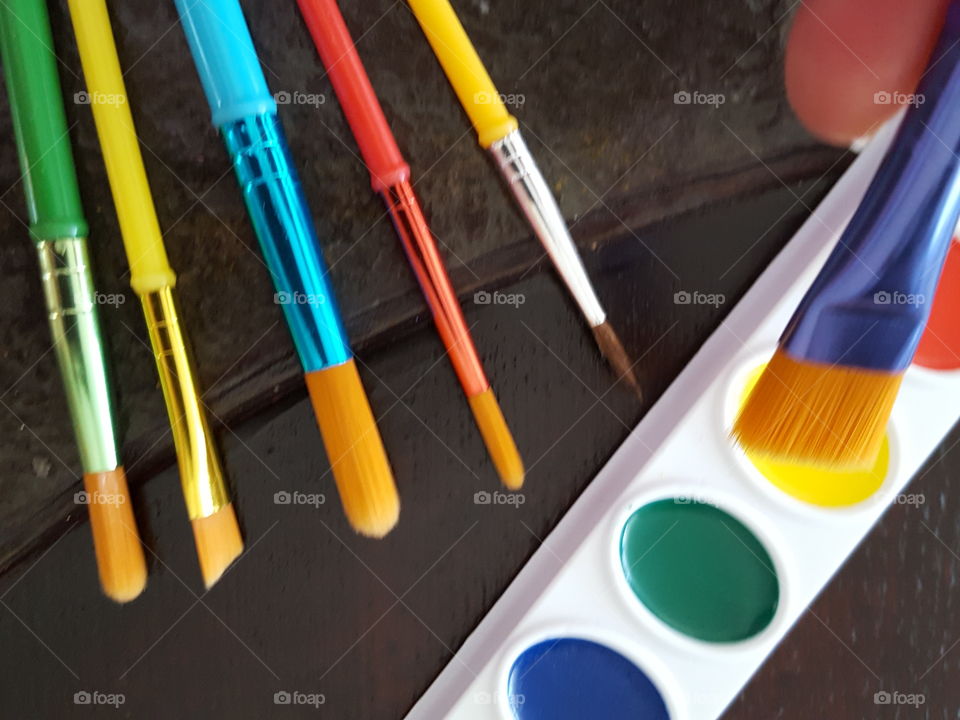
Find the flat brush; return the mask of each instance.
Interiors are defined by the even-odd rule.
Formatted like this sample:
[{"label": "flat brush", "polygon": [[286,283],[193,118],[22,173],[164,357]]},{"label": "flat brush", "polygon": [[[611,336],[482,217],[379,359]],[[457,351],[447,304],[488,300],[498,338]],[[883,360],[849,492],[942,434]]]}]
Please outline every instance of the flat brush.
[{"label": "flat brush", "polygon": [[733,435],[747,450],[755,455],[830,467],[868,467],[876,458],[904,372],[911,362],[929,314],[930,305],[960,211],[960,25],[960,0],[953,0],[948,9],[945,25],[916,94],[919,101],[908,109],[889,150],[849,224],[779,340],[778,348],[734,423]]},{"label": "flat brush", "polygon": [[409,0],[410,6],[478,136],[480,146],[488,151],[525,217],[544,248],[593,331],[598,346],[620,379],[625,379],[639,396],[642,390],[633,369],[633,363],[607,319],[606,313],[597,296],[555,199],[520,132],[518,122],[509,112],[448,0]]},{"label": "flat brush", "polygon": [[213,115],[213,124],[219,130],[235,168],[249,214],[299,356],[328,457],[347,518],[357,532],[373,537],[382,537],[398,522],[399,500],[390,466],[343,328],[306,200],[276,110],[276,104],[269,91],[239,3],[235,0],[176,0],[176,6]]},{"label": "flat brush", "polygon": [[141,301],[158,370],[175,447],[183,492],[205,585],[210,588],[242,551],[243,543],[223,475],[218,454],[200,398],[195,372],[177,310],[174,292],[176,278],[167,257],[130,110],[105,0],[68,0],[69,8],[91,105],[131,273],[131,285]]},{"label": "flat brush", "polygon": [[118,454],[111,385],[106,368],[106,352],[101,332],[87,243],[88,226],[83,213],[67,127],[45,0],[8,0],[0,4],[0,44],[28,210],[31,236],[36,245],[50,329],[83,468],[85,500],[88,505],[100,580],[105,595],[121,603],[137,598],[146,585],[147,571],[124,472]]},{"label": "flat brush", "polygon": [[485,443],[503,482],[509,489],[520,489],[524,475],[523,464],[481,363],[436,244],[413,189],[409,166],[404,159],[393,135],[335,0],[297,0],[370,174],[373,189],[383,197],[406,254],[433,315],[436,326],[471,407]]}]

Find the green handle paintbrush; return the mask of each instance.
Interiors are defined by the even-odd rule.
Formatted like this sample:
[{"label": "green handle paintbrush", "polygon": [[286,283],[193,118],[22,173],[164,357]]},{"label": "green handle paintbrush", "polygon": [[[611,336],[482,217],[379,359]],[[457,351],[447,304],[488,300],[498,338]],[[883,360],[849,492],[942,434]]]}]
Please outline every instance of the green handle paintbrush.
[{"label": "green handle paintbrush", "polygon": [[70,144],[45,0],[3,0],[0,4],[0,45],[30,223],[30,234],[36,246],[52,338],[83,467],[85,492],[78,497],[88,504],[100,578],[105,594],[120,602],[131,600],[141,592],[146,582],[146,566],[130,502],[124,471],[119,461],[109,381],[86,240],[87,231]]}]

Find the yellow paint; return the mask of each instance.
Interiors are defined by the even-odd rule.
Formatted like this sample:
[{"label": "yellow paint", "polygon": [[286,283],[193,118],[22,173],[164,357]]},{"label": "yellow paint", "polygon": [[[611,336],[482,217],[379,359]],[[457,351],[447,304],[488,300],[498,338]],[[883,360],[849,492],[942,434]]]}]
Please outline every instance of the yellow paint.
[{"label": "yellow paint", "polygon": [[169,265],[142,159],[118,58],[105,0],[70,0],[68,4],[78,46],[89,98],[107,171],[131,273],[131,285],[138,296],[175,285],[176,278]]},{"label": "yellow paint", "polygon": [[[841,507],[853,505],[867,499],[879,489],[888,473],[890,453],[888,437],[885,433],[876,461],[870,469],[853,471],[834,471],[816,467],[779,462],[747,455],[751,462],[767,480],[784,492],[804,502],[823,507]],[[761,366],[752,371],[738,400],[742,406],[765,367]]]},{"label": "yellow paint", "polygon": [[518,122],[507,110],[500,95],[448,0],[409,0],[409,4],[441,65],[459,100],[477,132],[480,145],[485,148],[518,128]]}]

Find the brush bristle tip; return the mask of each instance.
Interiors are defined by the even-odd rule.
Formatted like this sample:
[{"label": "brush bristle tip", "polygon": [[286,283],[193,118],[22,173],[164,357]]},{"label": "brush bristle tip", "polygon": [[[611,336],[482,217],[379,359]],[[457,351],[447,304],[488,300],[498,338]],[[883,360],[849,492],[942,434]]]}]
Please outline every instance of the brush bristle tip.
[{"label": "brush bristle tip", "polygon": [[750,455],[837,470],[857,470],[871,467],[879,453],[891,411],[903,377],[902,373],[868,370],[796,360],[779,349],[765,368],[733,424],[732,436]]},{"label": "brush bristle tip", "polygon": [[193,529],[198,557],[205,587],[209,589],[221,578],[226,570],[243,551],[243,541],[232,504],[227,504],[209,516],[193,519],[191,523]]}]

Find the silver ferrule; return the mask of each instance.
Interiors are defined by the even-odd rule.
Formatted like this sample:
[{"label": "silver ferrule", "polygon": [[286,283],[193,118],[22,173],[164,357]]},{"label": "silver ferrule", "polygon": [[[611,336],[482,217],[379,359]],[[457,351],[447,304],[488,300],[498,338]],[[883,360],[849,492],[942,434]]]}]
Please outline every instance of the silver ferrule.
[{"label": "silver ferrule", "polygon": [[521,209],[591,327],[596,327],[605,321],[606,315],[597,296],[558,206],[553,196],[522,137],[519,130],[515,130],[489,146],[489,151]]},{"label": "silver ferrule", "polygon": [[102,339],[86,242],[81,238],[65,238],[39,242],[37,250],[50,328],[83,467],[85,473],[111,471],[119,466],[111,390],[106,366],[105,347]]}]

